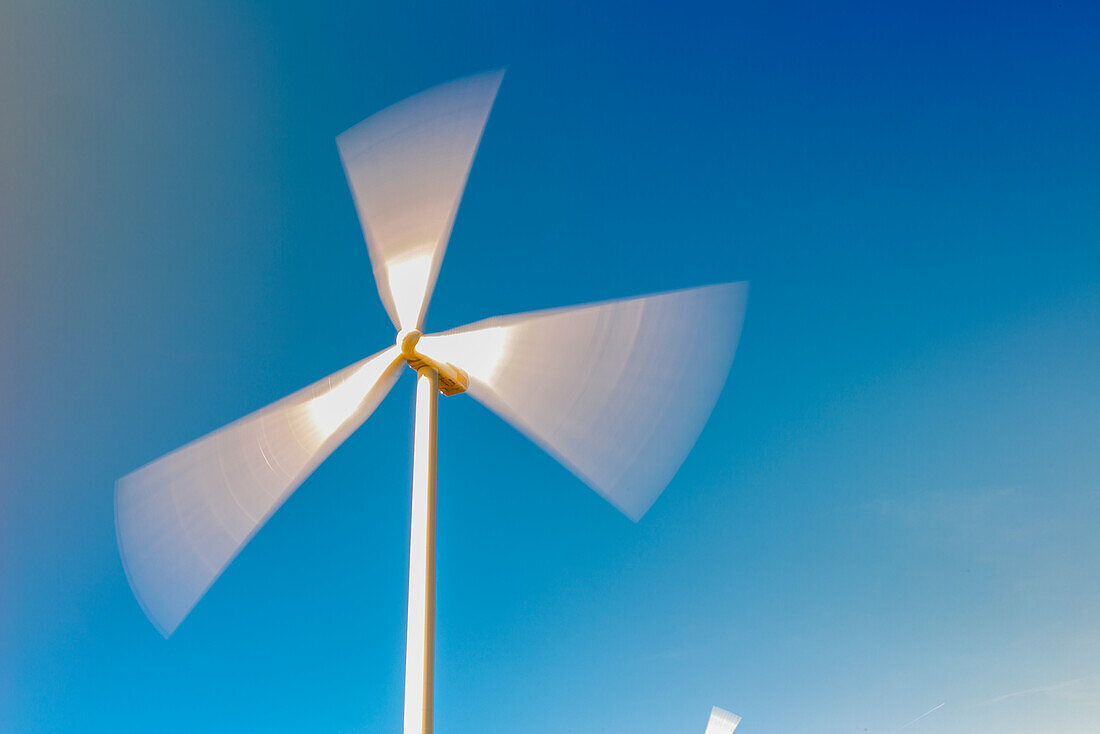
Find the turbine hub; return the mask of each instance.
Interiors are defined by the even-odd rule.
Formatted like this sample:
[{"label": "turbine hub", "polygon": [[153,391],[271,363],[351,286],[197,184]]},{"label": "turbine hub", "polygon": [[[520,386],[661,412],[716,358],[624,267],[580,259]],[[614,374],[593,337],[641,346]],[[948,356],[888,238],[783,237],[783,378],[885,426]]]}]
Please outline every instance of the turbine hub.
[{"label": "turbine hub", "polygon": [[401,350],[402,356],[407,359],[417,354],[414,349],[423,333],[416,329],[403,329],[397,334],[396,345]]},{"label": "turbine hub", "polygon": [[400,349],[402,357],[413,370],[419,371],[424,368],[431,368],[437,372],[439,389],[442,394],[448,396],[459,394],[466,391],[469,386],[469,377],[465,371],[448,363],[435,360],[417,351],[416,346],[423,335],[418,329],[404,329],[399,332],[396,339],[396,346]]}]

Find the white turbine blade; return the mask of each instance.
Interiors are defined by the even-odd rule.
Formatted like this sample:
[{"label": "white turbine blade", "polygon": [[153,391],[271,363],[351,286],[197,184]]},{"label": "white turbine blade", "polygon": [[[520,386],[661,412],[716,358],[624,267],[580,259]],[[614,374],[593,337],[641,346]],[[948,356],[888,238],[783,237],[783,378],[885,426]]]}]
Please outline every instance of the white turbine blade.
[{"label": "white turbine blade", "polygon": [[116,528],[121,556],[133,592],[150,620],[165,637],[169,636],[244,545],[309,474],[368,417],[396,382],[402,363],[397,349],[393,347],[355,364],[154,461],[116,482]]},{"label": "white turbine blade", "polygon": [[732,283],[591,305],[493,318],[451,331],[421,338],[416,348],[431,359],[449,362],[470,373],[470,394],[531,438],[628,516],[639,520],[669,482],[695,442],[724,384],[739,336],[747,285]]},{"label": "white turbine blade", "polygon": [[704,734],[732,734],[737,727],[741,720],[741,717],[723,709],[717,707],[713,707],[708,724]]},{"label": "white turbine blade", "polygon": [[461,79],[429,89],[383,110],[339,135],[337,142],[367,244],[380,297],[392,321],[400,329],[420,329],[476,150],[504,71],[493,71]]}]

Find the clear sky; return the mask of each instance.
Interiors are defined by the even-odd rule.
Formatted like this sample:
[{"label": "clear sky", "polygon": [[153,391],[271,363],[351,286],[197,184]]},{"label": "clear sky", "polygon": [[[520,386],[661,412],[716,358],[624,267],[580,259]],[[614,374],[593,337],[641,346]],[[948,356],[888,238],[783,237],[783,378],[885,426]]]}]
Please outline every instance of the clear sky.
[{"label": "clear sky", "polygon": [[426,326],[436,331],[493,315],[730,280],[752,281],[743,338],[726,388],[692,455],[650,512],[635,525],[515,431],[467,397],[441,401],[436,728],[442,734],[701,733],[712,704],[746,717],[738,733],[1094,734],[1100,726],[1100,8],[1094,1],[589,4],[267,3],[4,0],[0,4],[0,730],[14,732],[399,732],[401,718],[413,380],[406,375],[376,414],[289,499],[167,642],[148,624],[127,585],[114,541],[113,481],[145,462],[389,344],[394,333],[378,300],[334,136],[378,109],[425,88],[475,71],[508,66],[454,229]]}]

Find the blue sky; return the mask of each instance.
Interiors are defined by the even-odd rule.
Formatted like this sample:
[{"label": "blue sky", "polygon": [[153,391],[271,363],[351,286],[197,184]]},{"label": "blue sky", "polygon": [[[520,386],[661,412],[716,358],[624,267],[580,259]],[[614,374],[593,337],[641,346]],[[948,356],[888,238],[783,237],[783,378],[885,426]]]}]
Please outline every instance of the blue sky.
[{"label": "blue sky", "polygon": [[410,376],[269,522],[168,642],[155,633],[131,595],[114,545],[112,483],[139,465],[383,347],[393,332],[378,299],[333,138],[375,110],[432,85],[499,65],[509,67],[468,185],[426,324],[435,331],[493,315],[730,280],[752,281],[742,342],[726,389],[694,451],[655,507],[635,525],[501,421],[467,398],[441,402],[436,727],[450,734],[512,732],[702,732],[711,704],[742,714],[744,732],[1094,733],[1100,724],[1100,379],[1100,47],[1095,3],[760,3],[639,5],[414,4],[402,9],[364,4],[66,3],[15,0],[0,8],[0,723],[4,731],[269,731],[398,732],[401,719],[412,385]]}]

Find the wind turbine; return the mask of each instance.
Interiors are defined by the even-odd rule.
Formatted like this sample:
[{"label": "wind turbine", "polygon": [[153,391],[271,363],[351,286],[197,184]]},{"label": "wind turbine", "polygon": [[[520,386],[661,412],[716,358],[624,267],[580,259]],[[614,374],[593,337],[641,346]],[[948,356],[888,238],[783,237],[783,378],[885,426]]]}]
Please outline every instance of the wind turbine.
[{"label": "wind turbine", "polygon": [[731,283],[622,300],[493,318],[439,334],[422,334],[424,316],[473,159],[504,72],[496,70],[435,87],[381,111],[338,136],[337,143],[356,206],[381,300],[398,331],[395,344],[140,468],[116,482],[115,511],[120,552],[131,588],[150,621],[167,638],[242,548],[305,478],[373,412],[407,365],[417,371],[404,720],[404,734],[430,734],[432,726],[437,415],[439,395],[467,393],[535,441],[630,518],[639,520],[670,480],[696,440],[725,382],[739,335],[746,294],[744,283]]},{"label": "wind turbine", "polygon": [[708,723],[707,727],[704,734],[732,734],[741,721],[741,717],[718,707],[713,707]]}]

